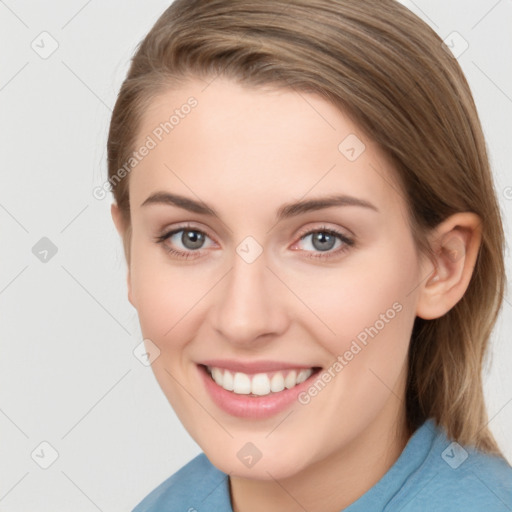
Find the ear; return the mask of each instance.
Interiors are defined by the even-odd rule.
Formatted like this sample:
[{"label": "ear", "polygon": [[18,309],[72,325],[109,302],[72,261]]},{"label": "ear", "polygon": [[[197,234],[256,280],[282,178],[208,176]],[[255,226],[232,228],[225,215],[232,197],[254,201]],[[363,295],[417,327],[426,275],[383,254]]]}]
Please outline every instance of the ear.
[{"label": "ear", "polygon": [[128,298],[131,304],[135,307],[135,305],[132,296],[131,279],[130,252],[129,248],[131,235],[131,228],[126,225],[126,220],[117,204],[113,203],[111,206],[111,214],[115,227],[121,238],[123,243],[124,252],[127,263],[128,270],[127,271],[127,278]]},{"label": "ear", "polygon": [[416,315],[424,319],[433,319],[441,317],[456,305],[468,288],[478,256],[482,235],[480,218],[475,213],[466,212],[454,214],[444,221],[434,230],[430,238],[430,242],[435,254],[435,262],[429,260],[425,267],[425,274],[429,275],[428,279],[422,283],[419,294]]}]

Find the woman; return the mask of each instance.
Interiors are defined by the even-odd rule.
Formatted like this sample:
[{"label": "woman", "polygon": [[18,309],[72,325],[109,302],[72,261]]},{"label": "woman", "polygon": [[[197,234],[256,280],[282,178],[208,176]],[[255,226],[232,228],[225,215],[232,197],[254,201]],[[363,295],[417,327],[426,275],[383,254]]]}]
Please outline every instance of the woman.
[{"label": "woman", "polygon": [[111,214],[124,243],[128,267],[129,301],[136,307],[155,377],[185,427],[204,452],[147,496],[134,510],[296,511],[465,510],[508,510],[512,508],[512,472],[488,428],[480,371],[504,292],[503,231],[480,123],[469,87],[455,58],[428,26],[396,1],[298,0],[177,0],[166,10],[138,48],[113,112],[108,142],[109,180],[115,199]]}]

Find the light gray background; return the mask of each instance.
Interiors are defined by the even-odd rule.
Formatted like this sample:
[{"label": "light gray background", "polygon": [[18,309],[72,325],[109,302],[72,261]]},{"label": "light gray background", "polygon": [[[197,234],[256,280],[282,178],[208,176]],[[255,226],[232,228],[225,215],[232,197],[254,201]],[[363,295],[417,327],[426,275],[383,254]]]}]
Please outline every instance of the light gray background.
[{"label": "light gray background", "polygon": [[[148,367],[143,366],[131,352],[142,340],[135,311],[126,299],[126,270],[121,245],[110,218],[110,197],[99,201],[92,196],[93,187],[103,184],[106,174],[105,144],[111,110],[135,46],[168,5],[169,1],[83,0],[45,2],[0,0],[0,36],[1,44],[0,87],[2,157],[0,161],[0,307],[0,511],[129,511],[141,498],[200,451],[175,416]],[[512,193],[511,151],[512,101],[512,0],[463,1],[403,1],[444,38],[457,31],[470,46],[458,57],[471,86],[486,135],[507,232],[511,231]],[[508,459],[512,461],[512,308],[509,294],[493,337],[493,360],[485,380],[491,427]],[[59,251],[45,263],[39,260],[31,250],[42,237],[48,237]],[[39,52],[51,50],[51,37],[60,46],[45,60],[30,46],[34,40]],[[59,456],[47,470],[39,465],[51,462],[52,452],[42,441],[49,442]],[[510,251],[506,260],[510,275]],[[52,36],[39,36],[45,30]],[[459,38],[456,49],[464,42]]]}]

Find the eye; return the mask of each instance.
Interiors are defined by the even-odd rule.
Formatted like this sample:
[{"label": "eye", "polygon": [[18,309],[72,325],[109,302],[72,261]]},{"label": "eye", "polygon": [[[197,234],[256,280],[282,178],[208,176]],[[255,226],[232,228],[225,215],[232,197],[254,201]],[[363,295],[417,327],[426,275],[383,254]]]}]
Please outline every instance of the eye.
[{"label": "eye", "polygon": [[331,228],[322,227],[315,230],[311,230],[302,235],[297,243],[291,248],[297,251],[297,248],[308,253],[307,257],[320,258],[330,258],[341,254],[348,250],[355,245],[355,241],[336,230]]},{"label": "eye", "polygon": [[[210,237],[202,231],[192,227],[182,226],[156,237],[155,241],[164,245],[165,249],[170,253],[178,257],[186,258],[195,257],[201,252],[200,249],[205,249],[211,246],[213,242]],[[210,244],[206,243],[210,240]]]},{"label": "eye", "polygon": [[[315,230],[310,230],[300,236],[300,240],[291,247],[292,250],[300,250],[306,253],[306,257],[315,258],[329,258],[337,256],[348,250],[355,245],[355,241],[334,229],[323,226]],[[192,226],[180,226],[154,238],[156,242],[163,245],[166,251],[176,257],[185,259],[201,257],[203,249],[209,249],[216,244],[205,232]]]}]

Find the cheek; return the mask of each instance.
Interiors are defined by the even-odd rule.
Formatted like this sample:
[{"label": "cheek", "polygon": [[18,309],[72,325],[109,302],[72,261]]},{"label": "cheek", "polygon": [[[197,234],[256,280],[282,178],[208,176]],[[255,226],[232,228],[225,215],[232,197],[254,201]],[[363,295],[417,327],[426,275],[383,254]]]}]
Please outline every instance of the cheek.
[{"label": "cheek", "polygon": [[159,346],[161,350],[170,350],[184,344],[187,338],[186,330],[190,323],[190,316],[197,317],[200,310],[199,304],[204,293],[203,289],[197,289],[192,286],[183,286],[181,282],[174,280],[157,279],[153,280],[141,276],[141,281],[134,280],[133,293],[137,303],[137,310],[142,333],[147,338],[154,340]]},{"label": "cheek", "polygon": [[[402,318],[408,314],[415,300],[414,288],[418,285],[418,268],[413,245],[407,246],[402,240],[402,247],[399,252],[395,248],[401,245],[389,242],[373,248],[341,262],[338,268],[327,271],[323,269],[313,275],[298,274],[290,277],[302,299],[317,318],[316,325],[318,339],[332,340],[332,348],[343,349],[345,343],[361,334],[360,339],[364,339],[365,329],[375,325],[380,332],[403,329]],[[312,317],[309,325],[314,326]],[[324,323],[324,330],[318,319]]]},{"label": "cheek", "polygon": [[418,283],[418,266],[414,249],[412,245],[397,253],[391,250],[382,252],[379,264],[363,266],[364,271],[354,271],[346,280],[347,287],[343,293],[344,308],[335,317],[335,310],[330,311],[332,322],[336,321],[337,341],[331,344],[330,351],[343,356],[343,369],[337,383],[341,399],[363,418],[371,418],[380,408],[384,402],[396,396],[398,400],[403,400],[404,371],[407,367],[407,357],[411,334],[416,314],[416,294],[414,290]]},{"label": "cheek", "polygon": [[182,338],[176,336],[176,332],[186,324],[192,314],[196,316],[201,307],[202,299],[213,283],[209,283],[208,273],[195,273],[190,266],[181,267],[175,264],[170,263],[164,248],[159,246],[155,247],[134,233],[130,271],[130,287],[134,305],[137,310],[142,332],[145,337],[157,340],[166,344],[170,341],[177,341]]},{"label": "cheek", "polygon": [[[340,364],[332,369],[340,397],[354,404],[378,402],[389,396],[389,389],[395,385],[405,364],[416,310],[416,296],[414,290],[418,283],[418,268],[413,244],[397,244],[389,243],[367,253],[359,259],[354,258],[347,266],[340,265],[339,271],[316,275],[314,289],[311,285],[308,290],[304,281],[301,293],[306,294],[304,300],[315,314],[316,318],[308,316],[304,323],[318,342],[331,354],[333,364],[336,359]],[[376,386],[382,388],[380,394]]]},{"label": "cheek", "polygon": [[[177,268],[170,268],[147,250],[134,251],[132,256],[131,275],[131,286],[143,338],[151,340],[160,350],[159,356],[153,361],[151,368],[161,388],[175,411],[184,423],[188,422],[187,406],[189,398],[180,385],[186,378],[183,372],[190,366],[186,358],[186,346],[193,337],[195,327],[198,323],[198,316],[203,314],[201,298],[205,295],[204,283],[188,279],[185,272]],[[186,427],[193,428],[193,424]]]}]

